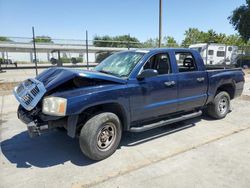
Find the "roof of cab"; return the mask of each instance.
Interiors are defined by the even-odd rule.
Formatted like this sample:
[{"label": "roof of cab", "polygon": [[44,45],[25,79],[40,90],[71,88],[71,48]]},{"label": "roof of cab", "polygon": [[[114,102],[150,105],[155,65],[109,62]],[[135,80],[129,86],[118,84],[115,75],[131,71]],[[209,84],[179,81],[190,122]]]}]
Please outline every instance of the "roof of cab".
[{"label": "roof of cab", "polygon": [[186,52],[187,51],[193,52],[195,51],[196,53],[196,50],[187,48],[153,48],[147,49],[147,48],[145,49],[135,49],[130,51],[132,51],[146,53],[152,53],[164,51],[182,51]]}]

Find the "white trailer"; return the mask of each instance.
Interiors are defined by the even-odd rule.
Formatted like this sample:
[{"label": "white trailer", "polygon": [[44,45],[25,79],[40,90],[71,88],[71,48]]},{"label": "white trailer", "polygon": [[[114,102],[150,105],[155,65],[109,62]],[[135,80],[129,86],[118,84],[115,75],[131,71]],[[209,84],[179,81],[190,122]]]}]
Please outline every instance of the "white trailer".
[{"label": "white trailer", "polygon": [[232,46],[223,44],[209,43],[200,43],[198,44],[193,44],[189,46],[190,49],[194,49],[198,51],[203,59],[205,64],[212,65],[227,64],[225,65],[235,64],[237,60],[238,54],[238,47],[236,46]]}]

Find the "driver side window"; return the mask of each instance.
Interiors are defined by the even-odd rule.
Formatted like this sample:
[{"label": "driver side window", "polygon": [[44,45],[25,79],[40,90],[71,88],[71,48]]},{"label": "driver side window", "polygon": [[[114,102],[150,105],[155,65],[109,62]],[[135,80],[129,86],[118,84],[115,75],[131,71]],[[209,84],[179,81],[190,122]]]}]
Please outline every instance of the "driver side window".
[{"label": "driver side window", "polygon": [[157,70],[157,71],[159,75],[170,74],[171,72],[170,62],[169,57],[167,53],[160,53],[162,54],[157,54],[151,57],[144,66],[143,69],[144,70],[148,69],[152,69]]}]

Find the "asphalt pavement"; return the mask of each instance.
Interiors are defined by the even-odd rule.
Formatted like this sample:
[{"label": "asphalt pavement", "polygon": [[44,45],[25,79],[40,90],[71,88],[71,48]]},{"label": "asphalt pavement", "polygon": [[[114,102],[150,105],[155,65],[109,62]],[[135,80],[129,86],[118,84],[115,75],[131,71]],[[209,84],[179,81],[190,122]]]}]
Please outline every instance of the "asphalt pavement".
[{"label": "asphalt pavement", "polygon": [[81,153],[77,139],[72,139],[67,136],[65,132],[56,130],[38,137],[32,139],[28,136],[25,125],[18,120],[16,116],[16,111],[17,103],[12,95],[7,93],[2,94],[0,100],[0,139],[1,143],[0,162],[0,187],[24,187],[28,188],[53,187],[154,187],[243,187],[250,188],[250,97],[249,93],[250,87],[250,75],[246,75],[246,86],[242,97],[232,101],[232,110],[224,120],[214,120],[204,116],[141,133],[124,133],[122,141],[116,152],[111,157],[99,162],[95,162],[88,159]]}]

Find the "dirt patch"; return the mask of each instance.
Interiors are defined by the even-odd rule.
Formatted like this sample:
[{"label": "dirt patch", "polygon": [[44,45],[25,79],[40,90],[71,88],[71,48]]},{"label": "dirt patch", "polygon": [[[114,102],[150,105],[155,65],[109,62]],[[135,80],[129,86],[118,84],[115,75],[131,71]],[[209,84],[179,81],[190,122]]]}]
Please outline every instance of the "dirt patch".
[{"label": "dirt patch", "polygon": [[246,95],[242,95],[238,98],[242,100],[250,101],[250,96]]},{"label": "dirt patch", "polygon": [[6,83],[0,83],[0,92],[3,92],[12,91],[14,87],[18,85],[20,83],[18,82],[8,82]]},{"label": "dirt patch", "polygon": [[250,69],[243,69],[243,72],[246,74],[250,74]]}]

